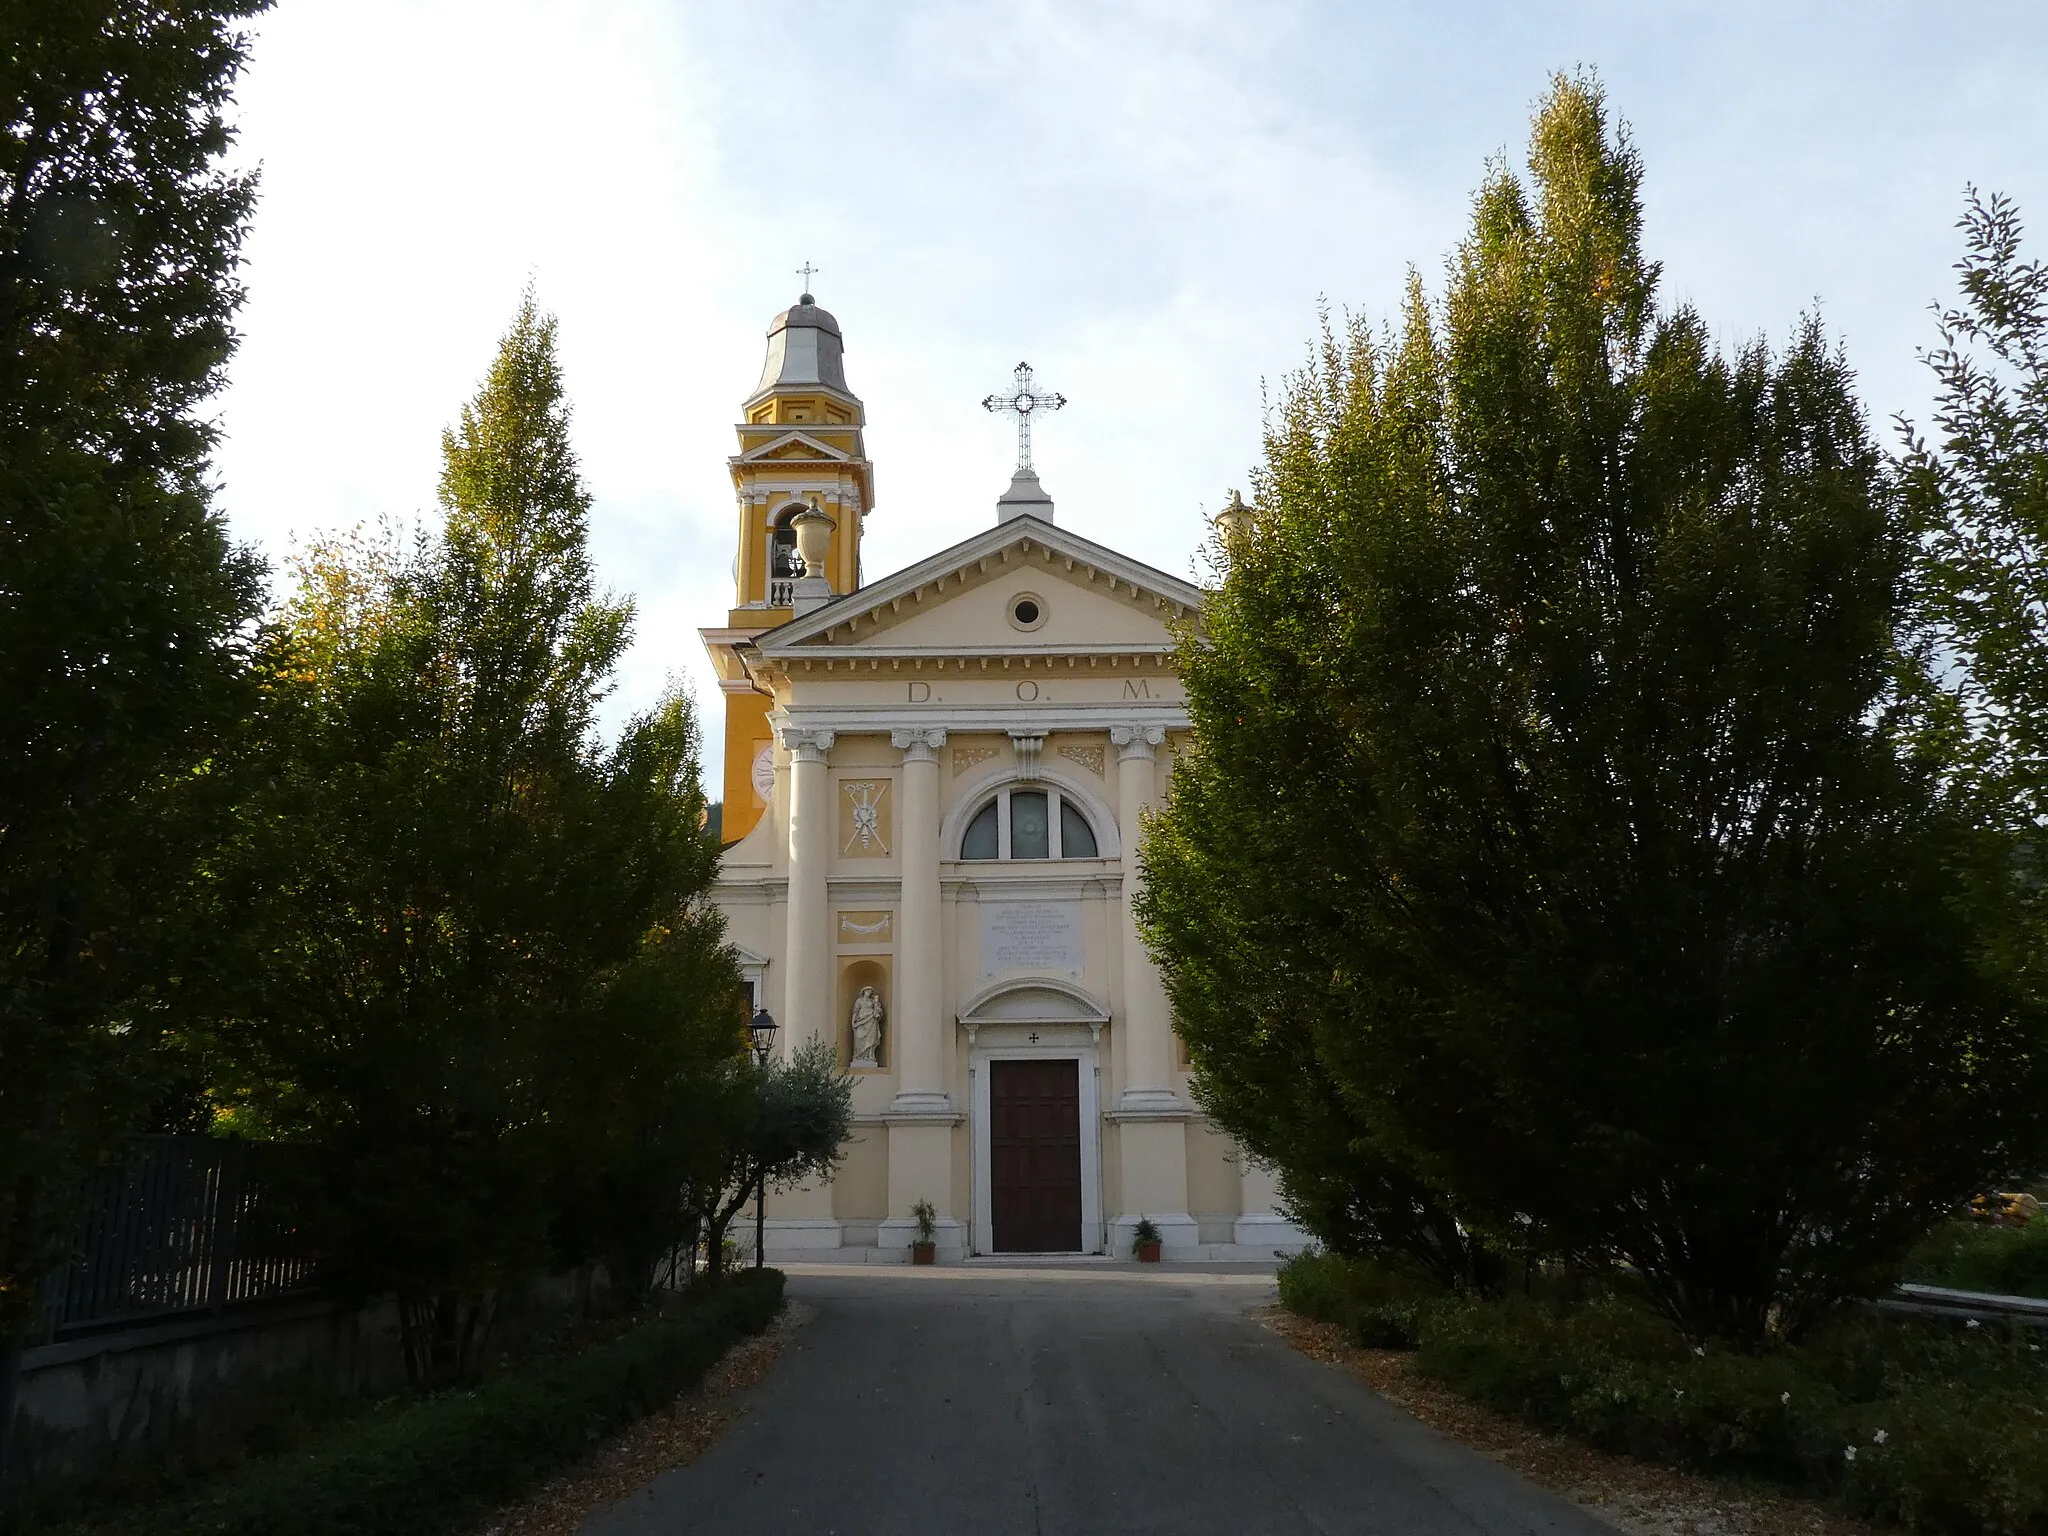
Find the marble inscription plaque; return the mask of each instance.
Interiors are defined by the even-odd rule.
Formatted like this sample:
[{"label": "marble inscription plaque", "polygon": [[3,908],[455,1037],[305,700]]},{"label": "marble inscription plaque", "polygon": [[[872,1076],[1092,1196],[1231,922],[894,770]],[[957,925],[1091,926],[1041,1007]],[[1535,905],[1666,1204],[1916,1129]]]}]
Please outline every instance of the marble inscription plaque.
[{"label": "marble inscription plaque", "polygon": [[988,901],[980,904],[981,976],[986,979],[1018,971],[1080,979],[1084,964],[1081,905],[1077,902]]}]

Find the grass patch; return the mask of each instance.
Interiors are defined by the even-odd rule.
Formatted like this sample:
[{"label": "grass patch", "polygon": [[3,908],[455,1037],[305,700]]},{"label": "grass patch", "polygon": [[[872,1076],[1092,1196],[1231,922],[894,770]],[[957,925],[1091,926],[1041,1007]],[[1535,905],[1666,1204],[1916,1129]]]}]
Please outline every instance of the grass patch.
[{"label": "grass patch", "polygon": [[331,1433],[309,1449],[250,1464],[205,1496],[90,1529],[97,1536],[145,1530],[165,1536],[434,1536],[464,1529],[584,1455],[598,1442],[668,1404],[697,1381],[739,1336],[761,1332],[780,1310],[784,1276],[770,1269],[742,1272],[717,1289],[688,1296],[644,1322],[589,1348],[494,1377],[469,1390],[392,1401]]},{"label": "grass patch", "polygon": [[1909,1254],[1903,1277],[1912,1282],[1975,1291],[2048,1298],[2048,1216],[2042,1216],[2021,1227],[1998,1226],[1959,1219],[1939,1225]]},{"label": "grass patch", "polygon": [[[1624,1287],[1609,1287],[1578,1298],[1543,1297],[1481,1303],[1443,1296],[1412,1304],[1418,1370],[1476,1402],[1541,1428],[1660,1464],[1826,1494],[1850,1511],[1922,1531],[1967,1536],[2040,1536],[2048,1531],[2048,1331],[1848,1318],[1797,1347],[1755,1354],[1692,1345]],[[1289,1264],[1282,1280],[1282,1301],[1304,1300],[1311,1316],[1345,1325],[1343,1294],[1355,1284],[1354,1315],[1371,1318],[1383,1309],[1387,1280],[1356,1262],[1312,1254]]]}]

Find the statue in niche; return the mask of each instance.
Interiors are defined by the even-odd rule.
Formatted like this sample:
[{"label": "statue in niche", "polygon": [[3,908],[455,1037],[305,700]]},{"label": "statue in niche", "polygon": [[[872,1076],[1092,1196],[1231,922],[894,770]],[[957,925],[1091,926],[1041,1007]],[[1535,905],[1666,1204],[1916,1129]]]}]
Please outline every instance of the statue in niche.
[{"label": "statue in niche", "polygon": [[852,1066],[873,1068],[879,1065],[886,1011],[873,985],[864,985],[853,1000],[850,1020],[853,1050]]}]

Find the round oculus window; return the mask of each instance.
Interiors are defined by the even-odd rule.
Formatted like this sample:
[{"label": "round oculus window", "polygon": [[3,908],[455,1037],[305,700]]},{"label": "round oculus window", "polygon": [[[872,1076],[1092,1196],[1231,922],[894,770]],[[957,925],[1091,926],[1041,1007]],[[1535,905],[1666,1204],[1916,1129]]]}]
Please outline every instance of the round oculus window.
[{"label": "round oculus window", "polygon": [[1034,630],[1044,622],[1045,609],[1043,600],[1035,594],[1025,593],[1013,598],[1009,610],[1009,619],[1013,626],[1021,630]]}]

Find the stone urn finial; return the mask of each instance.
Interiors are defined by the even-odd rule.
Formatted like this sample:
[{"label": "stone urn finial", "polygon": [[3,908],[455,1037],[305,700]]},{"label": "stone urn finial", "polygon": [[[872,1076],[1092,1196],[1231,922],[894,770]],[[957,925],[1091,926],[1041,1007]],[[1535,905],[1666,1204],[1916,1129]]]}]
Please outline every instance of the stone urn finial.
[{"label": "stone urn finial", "polygon": [[836,521],[819,507],[814,496],[806,510],[796,515],[790,522],[796,533],[798,553],[804,564],[806,579],[824,579],[831,532],[836,528]]},{"label": "stone urn finial", "polygon": [[1236,489],[1230,489],[1224,506],[1215,516],[1214,521],[1226,547],[1234,545],[1249,527],[1253,516],[1253,509],[1247,506]]}]

